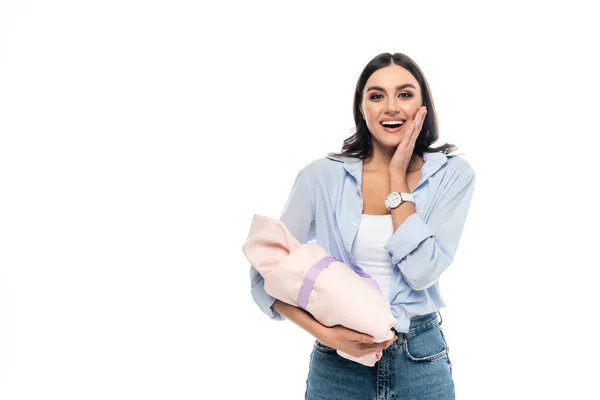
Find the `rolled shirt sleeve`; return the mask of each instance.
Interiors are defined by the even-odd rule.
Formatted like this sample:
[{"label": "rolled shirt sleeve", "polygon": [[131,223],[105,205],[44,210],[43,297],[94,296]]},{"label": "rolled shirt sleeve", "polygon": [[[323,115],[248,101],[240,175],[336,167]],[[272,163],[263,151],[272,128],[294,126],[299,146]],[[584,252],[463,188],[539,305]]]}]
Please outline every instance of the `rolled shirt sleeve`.
[{"label": "rolled shirt sleeve", "polygon": [[[312,187],[309,174],[306,167],[298,173],[280,219],[294,237],[302,244],[314,239],[314,207]],[[281,321],[286,318],[273,309],[272,306],[276,299],[268,294],[264,288],[264,279],[254,267],[250,265],[251,294],[254,301],[265,314],[274,320]]]},{"label": "rolled shirt sleeve", "polygon": [[252,266],[250,266],[251,294],[254,301],[264,313],[272,319],[280,321],[286,319],[284,317],[272,308],[272,306],[276,299],[267,293],[264,288],[264,279],[256,269]]},{"label": "rolled shirt sleeve", "polygon": [[422,290],[426,289],[435,283],[446,268],[451,264],[457,249],[467,215],[473,193],[475,181],[475,171],[469,165],[453,176],[454,182],[449,183],[447,191],[441,195],[439,201],[435,205],[427,222],[417,213],[410,215],[396,230],[384,246],[393,264],[397,265],[410,287],[415,290]]}]

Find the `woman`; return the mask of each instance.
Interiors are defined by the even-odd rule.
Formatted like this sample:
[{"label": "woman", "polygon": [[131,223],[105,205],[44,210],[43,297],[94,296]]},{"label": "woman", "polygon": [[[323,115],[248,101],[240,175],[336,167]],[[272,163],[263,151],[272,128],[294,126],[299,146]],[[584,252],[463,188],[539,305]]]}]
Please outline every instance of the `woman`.
[{"label": "woman", "polygon": [[[459,242],[473,192],[475,174],[469,163],[451,152],[456,147],[449,144],[438,147],[430,147],[438,138],[437,119],[427,81],[414,61],[405,55],[384,53],[377,56],[366,65],[357,82],[353,105],[356,133],[344,141],[342,152],[314,161],[301,170],[297,176],[284,211],[280,219],[302,244],[314,240],[332,255],[358,272],[363,271],[372,276],[389,299],[392,313],[397,321],[393,329],[396,336],[388,342],[374,343],[372,337],[340,326],[326,327],[302,310],[273,298],[265,292],[262,277],[251,267],[252,294],[255,301],[267,315],[276,320],[290,319],[316,338],[310,361],[306,392],[306,399],[454,399],[454,391],[448,347],[436,312],[444,306],[437,282],[441,274],[451,263]],[[373,368],[339,357],[335,349],[357,356],[383,350],[383,357]]]}]

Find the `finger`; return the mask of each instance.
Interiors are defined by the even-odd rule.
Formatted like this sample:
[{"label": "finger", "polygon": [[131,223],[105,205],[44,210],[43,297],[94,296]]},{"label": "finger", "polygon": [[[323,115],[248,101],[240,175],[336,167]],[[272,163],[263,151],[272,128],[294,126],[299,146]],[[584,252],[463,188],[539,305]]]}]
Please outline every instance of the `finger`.
[{"label": "finger", "polygon": [[423,112],[420,117],[415,120],[416,124],[413,131],[411,135],[411,141],[410,143],[414,145],[415,144],[417,139],[421,132],[424,123],[425,117],[426,112]]},{"label": "finger", "polygon": [[421,107],[418,111],[414,116],[411,122],[409,127],[409,131],[404,136],[398,146],[402,151],[406,151],[412,153],[415,144],[421,130],[424,119],[424,111],[426,111],[425,107]]},{"label": "finger", "polygon": [[378,349],[378,351],[382,351],[387,349],[391,344],[391,343],[387,341],[382,343],[382,347],[381,345]]},{"label": "finger", "polygon": [[427,111],[425,107],[421,107],[414,117],[414,119],[417,123],[422,120],[424,120],[425,116]]},{"label": "finger", "polygon": [[389,347],[389,345],[393,343],[393,340],[387,340],[385,341],[373,344],[371,347],[371,351],[382,351]]},{"label": "finger", "polygon": [[395,339],[392,339],[390,340],[385,343],[385,347],[381,350],[389,348],[395,341]]},{"label": "finger", "polygon": [[422,125],[424,121],[424,114],[422,108],[415,116],[413,122],[412,120],[411,129],[411,138],[421,130]]},{"label": "finger", "polygon": [[361,343],[360,346],[361,350],[365,352],[366,353],[371,353],[383,350],[385,347],[385,342],[376,342],[378,343],[369,344],[365,344]]},{"label": "finger", "polygon": [[420,114],[419,121],[420,125],[421,124],[424,122],[427,112],[426,108],[423,108]]},{"label": "finger", "polygon": [[402,146],[405,148],[409,148],[414,135],[415,135],[415,131],[418,129],[418,125],[419,119],[418,115],[415,115],[414,119],[410,122],[407,133],[403,136],[400,143],[398,147]]},{"label": "finger", "polygon": [[421,107],[417,113],[415,115],[413,121],[413,126],[416,127],[418,126],[424,121],[426,113],[426,109],[423,107]]},{"label": "finger", "polygon": [[375,343],[374,342],[374,337],[371,336],[366,334],[358,334],[357,342],[358,341],[362,343],[369,344]]},{"label": "finger", "polygon": [[375,350],[374,350],[365,349],[361,350],[361,357],[363,357],[376,352]]},{"label": "finger", "polygon": [[419,129],[419,133],[420,132],[423,125],[426,117],[427,111],[425,108],[420,119]]},{"label": "finger", "polygon": [[[416,124],[411,127],[411,129],[405,137],[404,136],[401,142],[401,146],[403,144],[406,152],[412,155],[412,151],[416,142],[416,139],[418,136],[420,127]],[[419,120],[415,120],[416,123]]]},{"label": "finger", "polygon": [[424,123],[426,116],[427,113],[426,110],[423,113],[423,114],[420,121],[420,126],[419,131],[420,131]]}]

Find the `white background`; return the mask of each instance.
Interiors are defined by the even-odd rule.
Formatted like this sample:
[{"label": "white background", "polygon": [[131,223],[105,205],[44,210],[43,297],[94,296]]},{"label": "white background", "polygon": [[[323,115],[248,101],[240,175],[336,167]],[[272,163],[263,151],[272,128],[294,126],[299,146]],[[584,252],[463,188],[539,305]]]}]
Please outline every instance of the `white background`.
[{"label": "white background", "polygon": [[254,213],[279,217],[298,169],[340,147],[353,125],[351,110],[354,85],[364,65],[380,52],[405,52],[419,64],[430,83],[440,123],[440,142],[456,143],[477,172],[477,186],[457,256],[440,283],[447,306],[442,313],[451,356],[458,399],[598,398],[598,225],[596,190],[598,179],[598,100],[597,22],[586,2],[540,3],[376,2],[222,2],[210,5],[195,1],[0,1],[0,399],[302,399],[313,337],[290,322],[272,322],[253,304],[249,288],[249,265],[241,250]]}]

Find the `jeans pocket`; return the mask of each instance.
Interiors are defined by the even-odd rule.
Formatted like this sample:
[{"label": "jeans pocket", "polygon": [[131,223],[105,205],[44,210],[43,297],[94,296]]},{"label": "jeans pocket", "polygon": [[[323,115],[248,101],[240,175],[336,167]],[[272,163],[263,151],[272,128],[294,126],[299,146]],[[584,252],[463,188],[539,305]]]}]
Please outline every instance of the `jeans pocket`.
[{"label": "jeans pocket", "polygon": [[437,323],[431,327],[413,334],[409,333],[403,346],[404,352],[409,359],[415,362],[429,362],[437,360],[447,355],[448,351],[448,347],[441,329]]},{"label": "jeans pocket", "polygon": [[338,351],[337,350],[331,347],[327,346],[320,342],[321,341],[316,340],[314,344],[314,349],[322,353],[331,354],[335,353]]},{"label": "jeans pocket", "polygon": [[449,367],[450,371],[450,375],[452,375],[452,363],[450,359],[449,349],[442,327],[438,325],[439,326],[437,326],[440,331],[442,337],[446,346],[446,357]]}]

